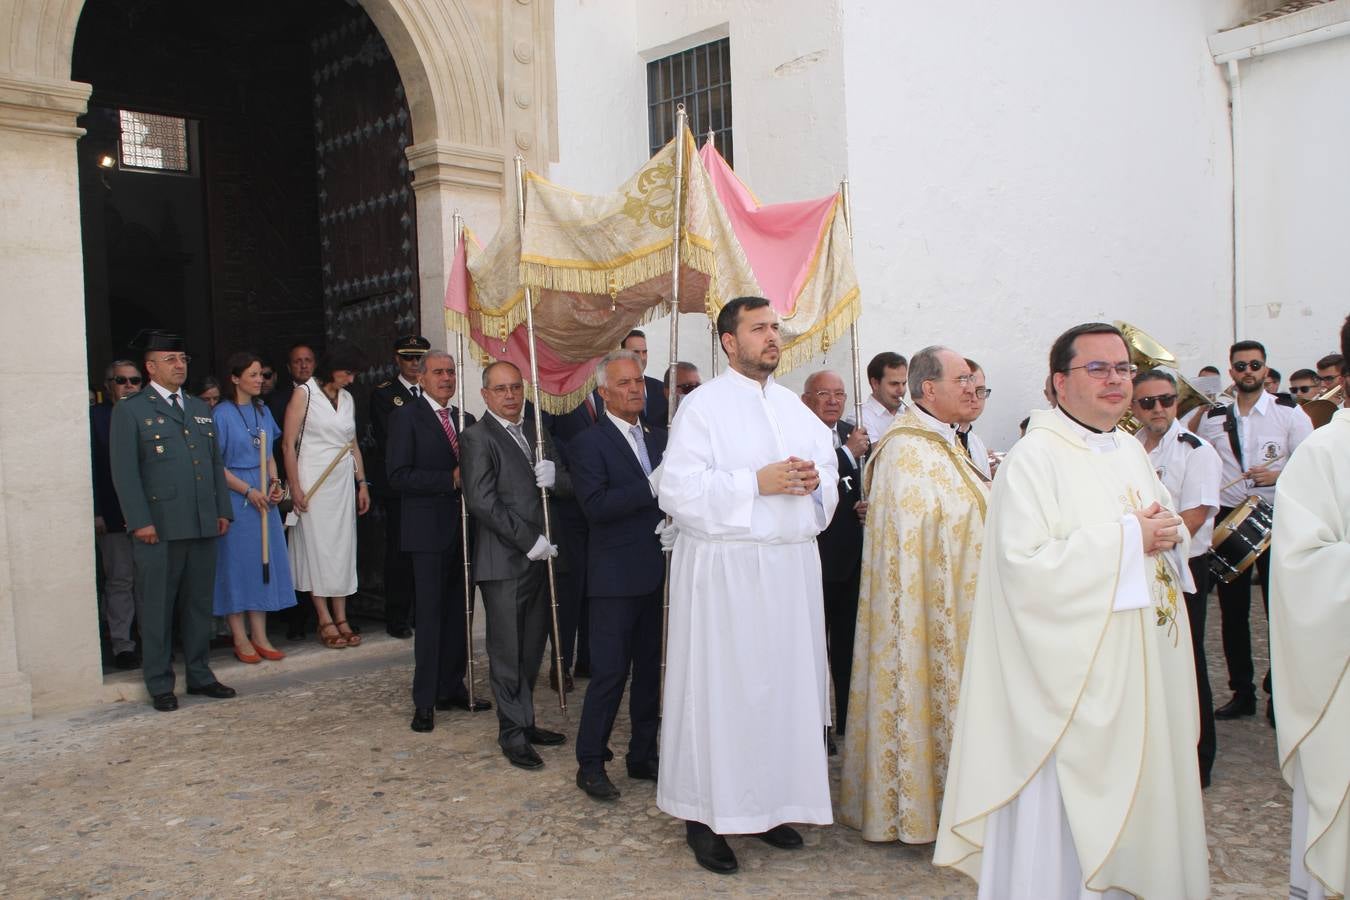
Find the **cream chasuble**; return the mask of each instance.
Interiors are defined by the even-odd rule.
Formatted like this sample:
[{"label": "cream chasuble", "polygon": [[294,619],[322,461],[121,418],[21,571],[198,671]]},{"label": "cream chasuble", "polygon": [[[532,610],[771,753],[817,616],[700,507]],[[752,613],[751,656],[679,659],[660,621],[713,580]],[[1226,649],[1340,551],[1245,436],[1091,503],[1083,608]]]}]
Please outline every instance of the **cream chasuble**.
[{"label": "cream chasuble", "polygon": [[1279,758],[1285,780],[1295,789],[1295,802],[1291,859],[1291,887],[1307,891],[1307,896],[1344,896],[1350,883],[1350,543],[1350,411],[1341,410],[1300,445],[1277,481],[1271,564],[1270,643]]},{"label": "cream chasuble", "polygon": [[[934,862],[958,868],[980,882],[980,896],[1046,899],[1114,889],[1149,898],[1198,898],[1208,895],[1208,858],[1195,750],[1198,731],[1196,690],[1188,627],[1175,565],[1161,556],[1144,557],[1133,510],[1171,502],[1138,442],[1124,433],[1093,434],[1057,410],[1032,412],[1026,436],[1007,455],[993,488]],[[1169,558],[1185,559],[1185,540]]]},{"label": "cream chasuble", "polygon": [[[815,538],[828,523],[838,501],[836,461],[830,430],[790,391],[769,380],[765,387],[729,368],[681,401],[663,461],[658,489],[660,504],[680,528],[671,563],[669,626],[657,806],[678,818],[703,822],[720,834],[759,833],[785,822],[828,824],[833,820],[823,733],[828,717],[821,566]],[[813,496],[758,495],[756,471],[791,456],[814,461],[822,484]]]},{"label": "cream chasuble", "polygon": [[860,830],[866,840],[928,843],[935,839],[978,572],[988,490],[981,475],[954,440],[951,427],[913,408],[899,414],[873,451],[867,469],[868,509],[841,784],[840,822]]}]

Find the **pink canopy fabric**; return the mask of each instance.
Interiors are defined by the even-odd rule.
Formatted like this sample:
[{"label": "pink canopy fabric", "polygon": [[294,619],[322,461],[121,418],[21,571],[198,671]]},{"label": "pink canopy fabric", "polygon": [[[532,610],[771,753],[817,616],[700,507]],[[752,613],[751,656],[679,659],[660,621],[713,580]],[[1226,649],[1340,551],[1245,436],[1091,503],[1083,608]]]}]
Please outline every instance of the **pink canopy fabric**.
[{"label": "pink canopy fabric", "polygon": [[761,206],[712,144],[707,141],[699,151],[699,155],[754,274],[766,297],[781,316],[792,315],[829,221],[838,195],[832,194],[818,199]]}]

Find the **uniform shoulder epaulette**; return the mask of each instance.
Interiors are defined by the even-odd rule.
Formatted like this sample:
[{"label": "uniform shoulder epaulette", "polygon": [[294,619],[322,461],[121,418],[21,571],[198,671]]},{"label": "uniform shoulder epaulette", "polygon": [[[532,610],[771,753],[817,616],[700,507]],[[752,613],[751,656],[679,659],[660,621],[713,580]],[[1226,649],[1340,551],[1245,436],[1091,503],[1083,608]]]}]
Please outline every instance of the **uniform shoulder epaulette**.
[{"label": "uniform shoulder epaulette", "polygon": [[1228,409],[1228,405],[1216,405],[1206,413],[1206,418],[1223,417],[1227,415]]},{"label": "uniform shoulder epaulette", "polygon": [[1195,449],[1199,449],[1202,445],[1202,440],[1195,435],[1187,431],[1182,431],[1177,434],[1177,439],[1181,442]]},{"label": "uniform shoulder epaulette", "polygon": [[382,389],[387,387],[392,384],[392,380],[386,380],[376,386],[376,389]]},{"label": "uniform shoulder epaulette", "polygon": [[1293,398],[1291,394],[1282,392],[1275,395],[1275,402],[1280,405],[1288,407],[1296,407],[1298,404]]}]

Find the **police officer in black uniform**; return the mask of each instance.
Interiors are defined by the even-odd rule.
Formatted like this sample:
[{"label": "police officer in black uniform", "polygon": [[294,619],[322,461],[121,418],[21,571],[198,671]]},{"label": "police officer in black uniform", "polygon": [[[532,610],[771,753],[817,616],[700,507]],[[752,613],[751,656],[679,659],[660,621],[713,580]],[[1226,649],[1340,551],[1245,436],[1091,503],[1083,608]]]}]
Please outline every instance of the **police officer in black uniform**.
[{"label": "police officer in black uniform", "polygon": [[399,370],[398,376],[377,386],[370,397],[370,416],[376,447],[376,458],[365,467],[372,480],[373,493],[382,504],[385,518],[385,564],[384,571],[386,630],[392,636],[405,640],[412,636],[411,621],[414,593],[411,558],[401,550],[401,505],[398,493],[389,488],[385,463],[389,430],[389,420],[394,411],[421,397],[419,381],[424,357],[430,349],[430,342],[421,335],[405,335],[394,342],[395,360]]}]

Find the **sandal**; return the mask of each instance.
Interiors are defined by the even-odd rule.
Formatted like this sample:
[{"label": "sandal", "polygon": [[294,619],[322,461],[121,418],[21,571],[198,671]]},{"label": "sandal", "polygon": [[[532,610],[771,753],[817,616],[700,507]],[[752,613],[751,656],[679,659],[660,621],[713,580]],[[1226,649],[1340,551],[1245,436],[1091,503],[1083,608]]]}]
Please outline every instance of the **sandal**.
[{"label": "sandal", "polygon": [[[324,646],[331,649],[340,649],[348,647],[349,643],[346,637],[341,634],[337,626],[334,622],[330,622],[321,624],[318,629],[317,636]],[[330,636],[325,634],[325,630],[330,627],[334,628],[336,635]]]},{"label": "sandal", "polygon": [[[334,623],[339,629],[342,638],[346,639],[346,645],[350,647],[355,647],[360,645],[362,641],[362,636],[351,630],[347,620],[334,621]],[[343,631],[341,630],[342,626],[347,626],[349,630]]]}]

